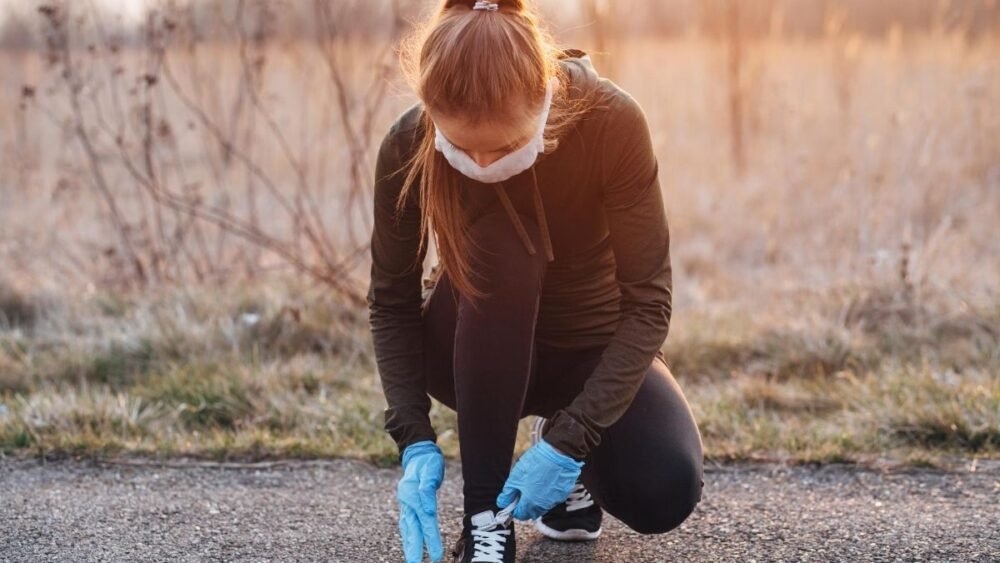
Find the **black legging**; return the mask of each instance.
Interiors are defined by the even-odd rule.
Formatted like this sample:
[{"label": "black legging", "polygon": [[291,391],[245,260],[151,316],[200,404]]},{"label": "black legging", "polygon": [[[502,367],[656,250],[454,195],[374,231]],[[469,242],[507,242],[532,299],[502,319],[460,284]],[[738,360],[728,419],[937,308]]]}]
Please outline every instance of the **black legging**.
[{"label": "black legging", "polygon": [[[507,215],[492,212],[469,226],[479,271],[484,274],[479,286],[491,294],[480,301],[478,311],[459,295],[444,272],[424,305],[424,355],[428,394],[457,412],[466,515],[493,507],[511,468],[519,419],[533,414],[548,418],[573,400],[598,363],[604,346],[577,349],[557,348],[534,342],[535,326],[546,265],[544,253],[528,254]],[[702,440],[686,399],[664,362],[655,357],[631,405],[619,420],[604,431],[601,443],[591,451],[582,470],[582,481],[599,506],[639,533],[664,533],[684,522],[702,497]],[[537,224],[528,217],[521,217],[534,240],[538,239]]]}]

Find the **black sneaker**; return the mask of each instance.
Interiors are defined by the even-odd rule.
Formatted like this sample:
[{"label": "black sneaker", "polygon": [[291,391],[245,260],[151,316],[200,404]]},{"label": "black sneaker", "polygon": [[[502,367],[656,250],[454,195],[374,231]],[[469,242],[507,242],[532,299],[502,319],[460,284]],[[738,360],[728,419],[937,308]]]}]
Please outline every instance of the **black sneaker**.
[{"label": "black sneaker", "polygon": [[506,510],[485,510],[476,514],[463,516],[463,532],[452,549],[453,563],[514,563],[516,552],[515,527],[514,520],[510,515],[513,505]]},{"label": "black sneaker", "polygon": [[[602,531],[603,510],[593,500],[579,477],[574,487],[565,501],[558,504],[543,515],[535,519],[535,526],[543,535],[552,539],[564,541],[582,541],[593,540],[599,537]],[[532,426],[531,441],[534,445],[541,439],[542,429],[546,419],[538,416]]]}]

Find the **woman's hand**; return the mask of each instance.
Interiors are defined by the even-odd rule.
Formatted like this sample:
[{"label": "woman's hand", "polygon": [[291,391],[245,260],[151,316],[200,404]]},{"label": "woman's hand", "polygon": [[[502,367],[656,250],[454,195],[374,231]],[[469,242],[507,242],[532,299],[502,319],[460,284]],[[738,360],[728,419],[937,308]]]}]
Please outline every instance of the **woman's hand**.
[{"label": "woman's hand", "polygon": [[444,459],[440,449],[433,441],[423,440],[410,445],[404,450],[401,461],[404,473],[397,486],[397,498],[400,506],[399,527],[403,544],[406,563],[420,563],[423,559],[423,554],[425,545],[432,561],[442,561],[444,552],[437,513],[437,492],[444,480]]},{"label": "woman's hand", "polygon": [[519,492],[520,499],[512,514],[515,519],[526,520],[537,518],[567,498],[581,472],[584,463],[560,452],[543,439],[526,451],[515,464],[497,500],[497,505],[502,509],[509,505]]}]

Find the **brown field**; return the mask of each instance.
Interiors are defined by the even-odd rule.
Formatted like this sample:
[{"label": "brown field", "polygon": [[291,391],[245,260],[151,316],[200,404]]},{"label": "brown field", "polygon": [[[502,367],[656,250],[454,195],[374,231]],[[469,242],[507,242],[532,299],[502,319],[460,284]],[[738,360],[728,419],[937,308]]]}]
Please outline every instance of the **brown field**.
[{"label": "brown field", "polygon": [[[164,52],[166,67],[152,67],[149,51],[74,53],[79,85],[75,108],[68,79],[36,52],[0,54],[0,451],[180,454],[217,457],[348,455],[385,459],[394,451],[381,429],[383,403],[371,353],[365,311],[344,295],[364,289],[367,266],[363,246],[370,231],[370,177],[374,149],[390,122],[413,101],[390,67],[384,81],[372,81],[379,63],[393,63],[383,46],[343,41],[322,47],[314,43],[177,45]],[[822,39],[758,39],[745,44],[737,89],[731,89],[726,44],[698,36],[618,41],[596,63],[644,106],[654,137],[671,228],[676,310],[665,350],[699,420],[711,459],[894,460],[938,464],[952,455],[1000,456],[1000,45],[993,36],[973,43],[951,33],[905,34],[897,31],[882,38],[832,34]],[[176,209],[159,206],[136,178],[154,179],[159,189],[221,208],[276,241],[271,247]],[[734,90],[742,109],[744,169],[734,165],[729,108]],[[435,403],[435,424],[448,453],[456,453],[455,415]],[[284,258],[286,251],[339,280],[338,290]],[[363,114],[381,83],[386,93],[367,121]],[[322,233],[324,244],[310,243],[303,221]],[[331,59],[345,88],[338,90],[330,76]],[[293,212],[297,201],[306,201],[306,219]],[[125,226],[111,219],[109,197]]]}]

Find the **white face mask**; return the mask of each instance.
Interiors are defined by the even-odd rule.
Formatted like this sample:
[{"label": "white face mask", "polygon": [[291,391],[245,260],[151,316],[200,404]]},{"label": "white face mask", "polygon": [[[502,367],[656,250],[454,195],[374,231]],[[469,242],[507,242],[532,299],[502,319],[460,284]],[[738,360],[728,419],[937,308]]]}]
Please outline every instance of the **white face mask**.
[{"label": "white face mask", "polygon": [[483,183],[492,183],[504,181],[530,168],[536,162],[538,155],[544,151],[544,131],[551,105],[555,77],[548,83],[543,109],[538,120],[538,128],[534,136],[526,145],[504,156],[486,167],[482,167],[471,158],[467,153],[456,147],[444,137],[439,128],[435,126],[435,148],[442,153],[451,166],[467,177]]}]

